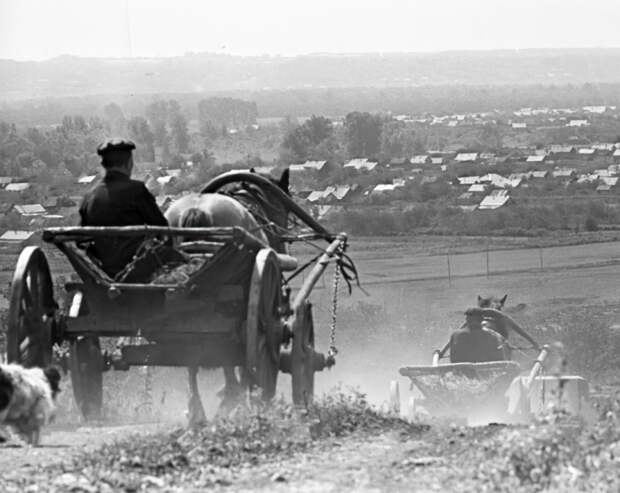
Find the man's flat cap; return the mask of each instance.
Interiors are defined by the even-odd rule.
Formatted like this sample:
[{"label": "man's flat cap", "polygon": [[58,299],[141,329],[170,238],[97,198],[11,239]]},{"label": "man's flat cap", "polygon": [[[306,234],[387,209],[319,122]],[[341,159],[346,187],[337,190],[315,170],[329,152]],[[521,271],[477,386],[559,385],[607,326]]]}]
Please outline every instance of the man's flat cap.
[{"label": "man's flat cap", "polygon": [[115,151],[131,151],[136,148],[135,144],[131,140],[117,139],[113,139],[105,142],[101,144],[97,147],[97,154],[101,156],[108,152]]}]

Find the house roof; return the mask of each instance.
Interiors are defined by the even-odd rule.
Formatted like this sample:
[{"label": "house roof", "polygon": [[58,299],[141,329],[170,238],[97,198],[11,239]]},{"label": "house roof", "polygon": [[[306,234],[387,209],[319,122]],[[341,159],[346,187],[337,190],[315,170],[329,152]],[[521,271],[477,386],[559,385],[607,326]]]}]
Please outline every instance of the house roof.
[{"label": "house roof", "polygon": [[25,216],[43,215],[47,212],[44,207],[40,204],[23,204],[19,205],[17,203],[14,207],[17,212],[22,215]]},{"label": "house roof", "polygon": [[369,159],[363,158],[357,158],[359,159],[354,159],[344,164],[344,168],[353,168],[357,170],[365,169],[371,171],[377,166],[378,162],[371,162],[367,160]]},{"label": "house roof", "polygon": [[599,177],[600,180],[605,184],[611,187],[613,187],[617,185],[618,181],[618,177]]},{"label": "house roof", "polygon": [[310,170],[321,171],[328,162],[324,160],[320,161],[311,161],[309,160],[304,163],[300,164],[291,164],[289,167],[290,171],[295,172],[305,171]]},{"label": "house roof", "polygon": [[313,191],[308,195],[307,200],[313,202],[323,199],[327,199],[330,195],[335,193],[337,189],[335,186],[328,186],[325,190],[319,191]]},{"label": "house roof", "polygon": [[431,157],[431,164],[435,165],[439,165],[443,164],[443,158],[441,157]]},{"label": "house roof", "polygon": [[478,153],[460,153],[456,155],[455,160],[455,161],[460,162],[469,162],[476,161],[478,157]]},{"label": "house roof", "polygon": [[475,193],[481,193],[485,191],[486,189],[486,184],[477,183],[472,185],[468,188],[468,192]]},{"label": "house roof", "polygon": [[168,175],[166,176],[161,176],[156,178],[156,180],[159,184],[164,185],[171,183],[171,182],[174,178],[174,176]]},{"label": "house roof", "polygon": [[571,153],[574,151],[574,147],[569,145],[560,145],[554,144],[550,146],[550,152],[555,154],[560,153]]},{"label": "house roof", "polygon": [[547,175],[548,171],[546,170],[535,170],[531,172],[531,177],[534,178],[545,178]]},{"label": "house roof", "polygon": [[374,192],[380,193],[390,191],[394,191],[397,187],[397,185],[391,184],[378,184],[373,188],[372,193],[376,193]]},{"label": "house roof", "polygon": [[598,180],[598,175],[594,174],[583,174],[578,177],[577,182],[578,184],[591,183],[592,183]]},{"label": "house roof", "polygon": [[77,184],[89,184],[95,181],[98,175],[94,174],[96,175],[88,175],[80,177],[77,182],[79,183]]},{"label": "house roof", "polygon": [[27,240],[34,234],[34,231],[16,230],[6,230],[0,237],[0,241],[7,242],[19,242]]},{"label": "house roof", "polygon": [[603,184],[598,185],[596,189],[597,192],[610,191],[612,187],[610,185],[606,184],[603,183]]},{"label": "house roof", "polygon": [[531,155],[527,157],[526,162],[531,163],[539,163],[544,162],[544,161],[546,157],[545,155]]},{"label": "house roof", "polygon": [[556,168],[552,173],[553,177],[568,177],[572,176],[575,172],[575,169],[571,168]]},{"label": "house roof", "polygon": [[334,197],[338,200],[341,200],[345,198],[347,194],[351,191],[352,187],[349,185],[337,185],[335,191],[331,192]]},{"label": "house roof", "polygon": [[495,190],[488,195],[481,201],[478,208],[482,210],[491,210],[496,209],[506,204],[510,198],[506,190]]},{"label": "house roof", "polygon": [[411,164],[424,164],[428,162],[429,156],[427,155],[415,155],[417,156],[413,156],[410,160]]},{"label": "house roof", "polygon": [[480,181],[480,177],[478,176],[465,176],[463,177],[459,177],[457,178],[459,182],[460,185],[471,185]]},{"label": "house roof", "polygon": [[595,153],[595,149],[591,148],[582,148],[578,149],[578,154],[583,155],[592,155]]},{"label": "house roof", "polygon": [[574,120],[570,120],[567,124],[567,126],[571,127],[572,126],[585,126],[589,125],[589,124],[588,120],[582,119],[572,119]]},{"label": "house roof", "polygon": [[30,187],[30,183],[22,182],[18,182],[20,183],[9,183],[5,188],[6,191],[19,192],[26,190]]},{"label": "house roof", "polygon": [[478,208],[478,205],[474,204],[475,205],[458,205],[459,208],[466,212],[472,212]]}]

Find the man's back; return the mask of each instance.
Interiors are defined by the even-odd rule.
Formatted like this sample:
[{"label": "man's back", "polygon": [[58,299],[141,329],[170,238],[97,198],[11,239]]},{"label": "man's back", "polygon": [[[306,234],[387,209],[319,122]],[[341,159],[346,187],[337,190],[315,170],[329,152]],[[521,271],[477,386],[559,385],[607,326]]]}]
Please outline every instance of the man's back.
[{"label": "man's back", "polygon": [[[149,224],[150,225],[167,226],[167,221],[157,206],[154,198],[146,188],[142,182],[134,180],[122,173],[109,170],[104,178],[85,196],[80,208],[81,226],[120,226]],[[92,253],[101,260],[104,269],[109,275],[113,276],[121,270],[132,258],[143,239],[139,237],[129,238],[116,238],[96,239]]]},{"label": "man's back", "polygon": [[500,361],[506,359],[503,347],[504,341],[502,337],[494,331],[483,328],[472,329],[466,326],[452,333],[450,341],[450,359],[452,363],[469,362],[477,362]]}]

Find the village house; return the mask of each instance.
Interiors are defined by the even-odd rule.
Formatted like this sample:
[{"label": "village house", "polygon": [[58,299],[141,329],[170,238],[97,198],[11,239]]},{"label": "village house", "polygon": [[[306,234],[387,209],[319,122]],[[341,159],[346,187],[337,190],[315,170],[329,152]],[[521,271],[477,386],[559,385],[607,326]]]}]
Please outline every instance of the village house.
[{"label": "village house", "polygon": [[454,159],[457,163],[472,163],[477,161],[478,159],[478,153],[473,152],[475,153],[458,153]]},{"label": "village house", "polygon": [[[410,163],[414,165],[422,165],[431,164],[433,159],[429,157],[431,156],[425,155],[415,155],[417,156],[413,156],[410,160]],[[437,163],[440,164],[444,161],[440,158],[435,158],[437,159],[441,159],[441,163]]]},{"label": "village house", "polygon": [[589,126],[590,124],[588,120],[584,119],[572,119],[565,125],[568,127],[582,127]]},{"label": "village house", "polygon": [[510,199],[508,191],[504,190],[494,190],[481,201],[478,207],[479,210],[494,210],[499,208],[507,204]]},{"label": "village house", "polygon": [[22,216],[29,217],[27,216],[32,216],[45,215],[47,212],[45,208],[40,204],[14,204],[14,210]]},{"label": "village house", "polygon": [[357,158],[351,160],[343,165],[344,168],[353,169],[359,171],[363,170],[370,171],[374,170],[378,164],[377,162],[368,161],[368,158]]},{"label": "village house", "polygon": [[6,230],[0,237],[0,243],[7,245],[19,246],[22,247],[26,246],[30,244],[34,244],[36,239],[35,231],[19,230]]},{"label": "village house", "polygon": [[316,171],[319,172],[324,170],[327,164],[327,160],[313,161],[309,160],[301,164],[291,164],[289,167],[290,171],[293,172]]},{"label": "village house", "polygon": [[30,183],[24,182],[17,182],[15,183],[10,183],[6,185],[5,190],[8,192],[15,192],[19,193],[29,189],[30,187]]},{"label": "village house", "polygon": [[97,173],[92,175],[87,175],[80,177],[76,182],[80,185],[89,185],[93,183],[97,178],[98,177]]}]

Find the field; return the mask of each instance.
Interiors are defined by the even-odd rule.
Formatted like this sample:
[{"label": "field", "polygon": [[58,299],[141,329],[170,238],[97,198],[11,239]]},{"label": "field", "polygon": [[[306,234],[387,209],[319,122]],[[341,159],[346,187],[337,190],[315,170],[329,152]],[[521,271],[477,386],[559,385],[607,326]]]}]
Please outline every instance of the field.
[{"label": "field", "polygon": [[[618,380],[620,337],[620,303],[616,292],[620,275],[620,242],[544,247],[542,271],[539,262],[540,248],[516,249],[509,241],[490,251],[490,273],[486,268],[486,242],[482,247],[473,240],[459,245],[439,241],[391,239],[352,239],[350,249],[368,296],[354,288],[350,297],[341,283],[337,306],[336,344],[339,350],[336,367],[316,375],[317,392],[337,395],[365,394],[368,404],[349,398],[327,397],[310,420],[310,434],[283,407],[273,416],[262,411],[224,423],[217,421],[186,444],[179,429],[186,403],[186,378],[184,370],[156,369],[149,375],[153,385],[148,412],[144,408],[146,373],[140,369],[105,375],[108,420],[112,423],[157,421],[164,424],[164,431],[137,427],[141,439],[126,440],[126,427],[106,435],[106,428],[74,428],[78,418],[67,390],[62,397],[64,430],[46,437],[51,446],[41,448],[31,463],[18,460],[22,449],[5,449],[12,464],[22,464],[17,472],[0,478],[16,490],[64,474],[66,481],[57,488],[82,485],[84,491],[140,490],[181,491],[211,487],[241,491],[378,491],[483,491],[537,491],[555,484],[557,492],[567,490],[557,485],[578,484],[585,492],[607,483],[597,481],[609,463],[599,457],[600,468],[583,466],[597,450],[590,437],[606,429],[605,448],[620,437],[609,433],[607,420],[590,424],[548,420],[533,427],[494,427],[468,428],[437,422],[428,427],[408,424],[377,412],[387,401],[390,380],[398,378],[399,366],[430,363],[432,350],[440,346],[463,321],[463,310],[475,304],[477,295],[508,295],[507,311],[542,342],[563,341],[570,371],[589,378],[593,395],[617,414],[618,400],[611,386]],[[313,293],[318,348],[327,348],[332,306],[331,271]],[[201,392],[210,416],[216,409],[215,391],[223,381],[219,372],[201,371]],[[151,449],[167,454],[187,454],[187,462],[161,466]],[[53,439],[62,444],[72,440],[76,443],[83,444],[85,435],[94,434],[90,447],[53,448]],[[289,377],[280,377],[278,391],[286,400],[290,392]],[[111,490],[101,487],[101,479],[115,471]],[[44,465],[29,481],[22,479],[38,464]],[[402,394],[408,395],[408,381],[400,379]],[[318,422],[328,429],[313,436]],[[548,443],[559,443],[557,450],[545,451]],[[451,276],[447,277],[447,253],[451,262]],[[84,474],[77,465],[90,463]],[[204,452],[208,457],[195,460],[194,456]],[[120,439],[118,446],[103,444]],[[127,459],[141,465],[128,467]],[[528,365],[528,355],[519,358]],[[300,431],[300,438],[288,442]]]}]

